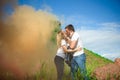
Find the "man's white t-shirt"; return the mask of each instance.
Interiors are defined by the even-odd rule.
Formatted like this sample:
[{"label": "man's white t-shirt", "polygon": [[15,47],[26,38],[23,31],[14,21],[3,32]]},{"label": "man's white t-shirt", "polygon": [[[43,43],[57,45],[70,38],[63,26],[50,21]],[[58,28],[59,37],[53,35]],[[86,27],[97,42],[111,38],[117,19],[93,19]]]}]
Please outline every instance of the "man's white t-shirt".
[{"label": "man's white t-shirt", "polygon": [[61,41],[61,47],[58,48],[57,53],[56,55],[61,57],[64,58],[65,58],[65,53],[62,47],[64,44],[66,47],[67,44],[65,40],[63,38]]},{"label": "man's white t-shirt", "polygon": [[77,56],[83,54],[84,52],[82,42],[78,33],[74,32],[71,38],[71,41],[79,40],[77,42],[77,44],[75,48],[77,48],[79,46],[81,49],[82,47],[82,50],[75,52],[74,52],[73,56]]}]

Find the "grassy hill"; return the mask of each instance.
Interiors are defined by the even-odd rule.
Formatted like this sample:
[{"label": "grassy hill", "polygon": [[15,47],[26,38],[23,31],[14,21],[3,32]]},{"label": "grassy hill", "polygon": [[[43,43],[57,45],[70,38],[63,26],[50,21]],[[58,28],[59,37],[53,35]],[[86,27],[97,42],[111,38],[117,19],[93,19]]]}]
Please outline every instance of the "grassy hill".
[{"label": "grassy hill", "polygon": [[87,73],[90,77],[91,74],[94,70],[95,69],[98,67],[111,63],[112,63],[114,62],[101,56],[96,53],[91,51],[87,49],[84,49],[86,54],[86,65],[87,69]]}]

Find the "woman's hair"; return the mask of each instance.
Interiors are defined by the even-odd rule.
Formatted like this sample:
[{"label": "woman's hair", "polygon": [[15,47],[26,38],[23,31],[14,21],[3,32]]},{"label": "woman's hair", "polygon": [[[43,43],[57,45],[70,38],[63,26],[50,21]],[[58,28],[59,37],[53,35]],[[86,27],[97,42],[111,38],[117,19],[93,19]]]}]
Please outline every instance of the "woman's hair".
[{"label": "woman's hair", "polygon": [[63,36],[60,30],[57,34],[57,47],[60,47],[61,45],[61,41],[63,38]]}]

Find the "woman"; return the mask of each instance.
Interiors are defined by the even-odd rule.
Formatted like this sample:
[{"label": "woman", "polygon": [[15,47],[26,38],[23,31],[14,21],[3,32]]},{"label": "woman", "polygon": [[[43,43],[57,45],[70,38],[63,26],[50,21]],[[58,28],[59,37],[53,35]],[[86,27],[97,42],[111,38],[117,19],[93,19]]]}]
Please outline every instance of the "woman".
[{"label": "woman", "polygon": [[74,52],[78,51],[81,49],[79,47],[73,50],[69,49],[68,51],[67,46],[67,44],[64,38],[63,33],[62,31],[59,31],[57,35],[57,47],[58,47],[56,55],[54,59],[55,65],[56,65],[57,75],[57,80],[62,80],[64,68],[64,65],[65,53]]}]

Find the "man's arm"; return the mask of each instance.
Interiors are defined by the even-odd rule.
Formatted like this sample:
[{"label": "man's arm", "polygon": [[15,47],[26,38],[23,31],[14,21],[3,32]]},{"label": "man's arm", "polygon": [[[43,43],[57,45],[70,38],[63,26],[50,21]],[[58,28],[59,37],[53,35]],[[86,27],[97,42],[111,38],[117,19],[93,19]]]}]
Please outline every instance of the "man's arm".
[{"label": "man's arm", "polygon": [[77,40],[71,41],[69,37],[66,38],[69,45],[71,49],[74,49],[75,48],[77,44]]},{"label": "man's arm", "polygon": [[78,40],[76,40],[70,41],[72,40],[68,37],[67,36],[63,31],[62,33],[67,42],[70,46],[71,49],[74,49],[76,47],[77,43]]}]

